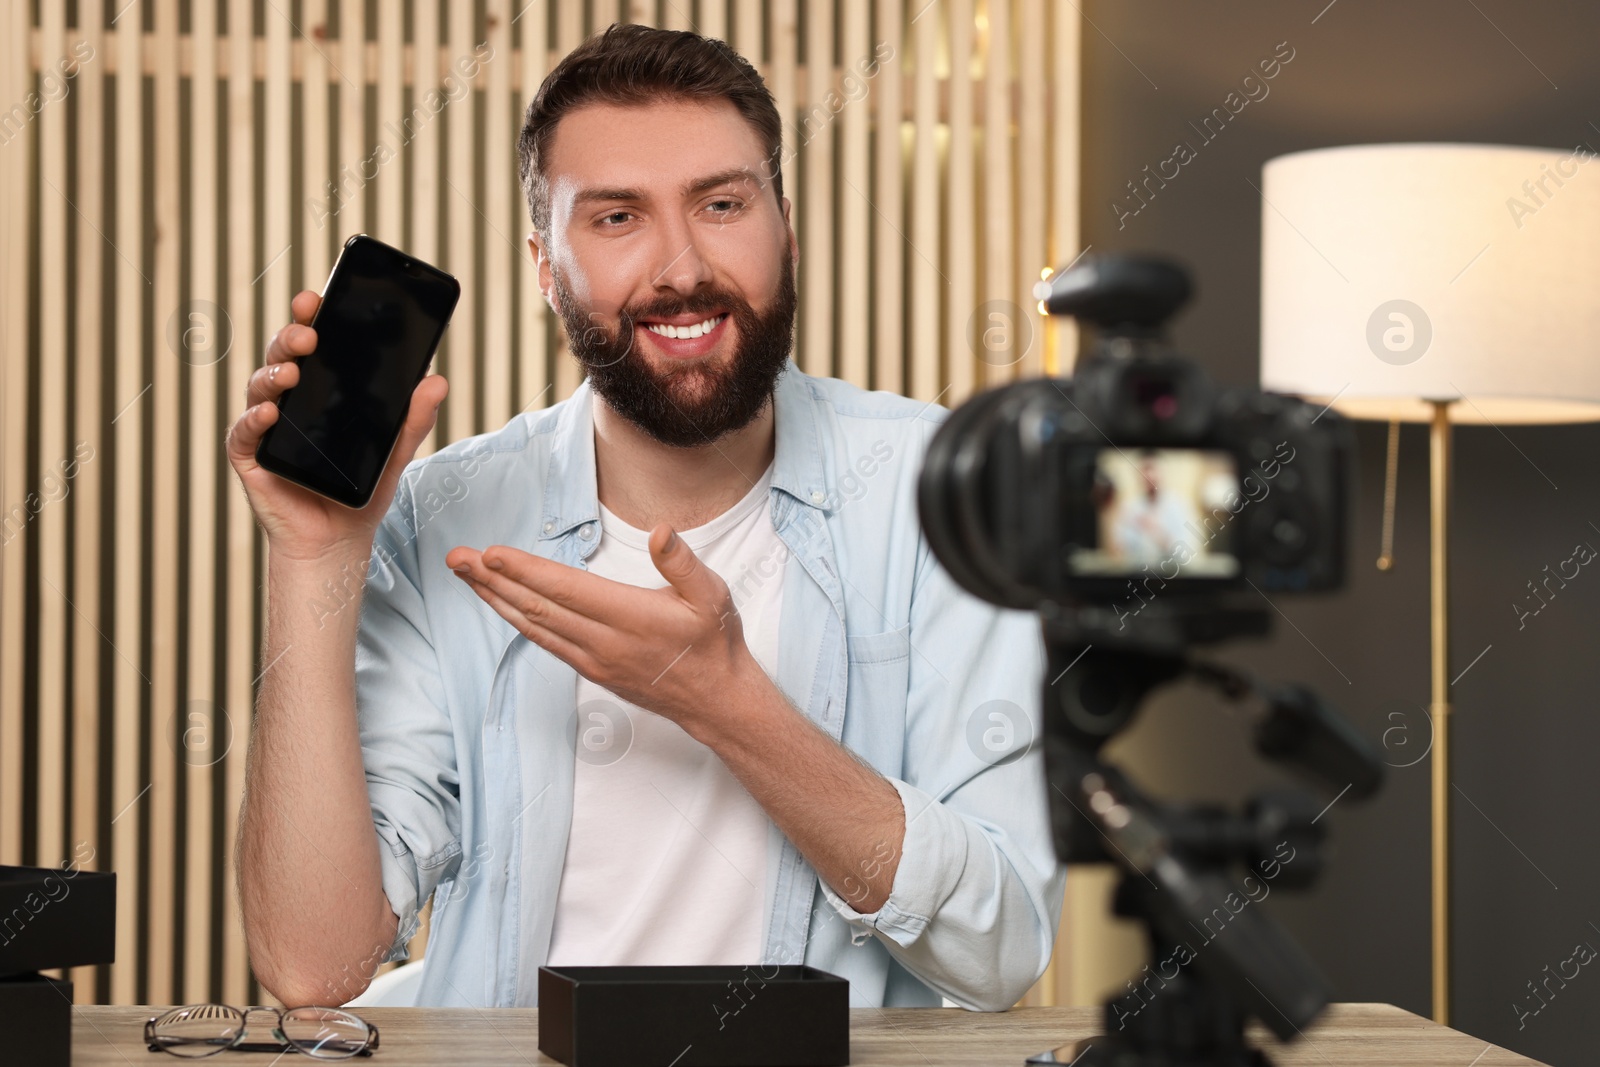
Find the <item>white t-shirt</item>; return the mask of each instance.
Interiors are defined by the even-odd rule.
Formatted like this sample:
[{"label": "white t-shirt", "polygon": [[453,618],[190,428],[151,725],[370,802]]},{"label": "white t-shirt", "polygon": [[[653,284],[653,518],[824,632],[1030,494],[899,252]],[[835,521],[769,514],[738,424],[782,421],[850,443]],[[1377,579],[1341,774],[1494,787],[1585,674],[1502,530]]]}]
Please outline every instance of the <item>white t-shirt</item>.
[{"label": "white t-shirt", "polygon": [[[764,884],[770,819],[718,757],[672,721],[624,701],[579,675],[576,685],[576,752],[573,813],[548,958],[550,965],[741,964],[759,962],[764,928]],[[789,553],[770,522],[771,467],[747,495],[728,511],[698,528],[678,532],[698,558],[728,582],[750,652],[769,676],[775,674],[783,566]],[[648,589],[667,586],[648,554],[648,533],[627,525],[601,505],[601,542],[588,560],[589,572]]]}]

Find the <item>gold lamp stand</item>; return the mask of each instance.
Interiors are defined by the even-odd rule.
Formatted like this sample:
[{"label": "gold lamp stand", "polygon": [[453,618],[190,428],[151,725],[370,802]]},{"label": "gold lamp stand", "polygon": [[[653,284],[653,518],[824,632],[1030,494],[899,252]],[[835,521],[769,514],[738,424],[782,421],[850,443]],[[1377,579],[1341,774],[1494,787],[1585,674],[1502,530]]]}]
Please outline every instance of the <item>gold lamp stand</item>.
[{"label": "gold lamp stand", "polygon": [[1450,498],[1451,446],[1450,401],[1431,401],[1433,412],[1430,431],[1431,598],[1431,716],[1433,732],[1431,768],[1432,974],[1434,1020],[1441,1025],[1449,1025],[1450,991],[1450,836],[1451,818],[1448,575],[1448,518]]}]

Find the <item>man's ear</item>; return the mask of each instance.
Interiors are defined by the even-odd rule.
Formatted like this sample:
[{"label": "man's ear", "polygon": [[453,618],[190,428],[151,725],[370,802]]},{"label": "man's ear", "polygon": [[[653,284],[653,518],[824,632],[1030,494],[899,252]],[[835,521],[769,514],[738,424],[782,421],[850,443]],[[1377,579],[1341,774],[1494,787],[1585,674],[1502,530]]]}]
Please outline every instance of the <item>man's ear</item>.
[{"label": "man's ear", "polygon": [[530,231],[527,239],[529,248],[537,270],[537,283],[540,291],[553,311],[560,313],[558,296],[554,288],[549,258],[545,248],[544,237],[537,231]]},{"label": "man's ear", "polygon": [[788,251],[791,259],[797,266],[799,259],[799,248],[797,238],[790,219],[791,213],[791,200],[787,197],[783,197],[780,201],[783,220],[784,220],[788,246]]}]

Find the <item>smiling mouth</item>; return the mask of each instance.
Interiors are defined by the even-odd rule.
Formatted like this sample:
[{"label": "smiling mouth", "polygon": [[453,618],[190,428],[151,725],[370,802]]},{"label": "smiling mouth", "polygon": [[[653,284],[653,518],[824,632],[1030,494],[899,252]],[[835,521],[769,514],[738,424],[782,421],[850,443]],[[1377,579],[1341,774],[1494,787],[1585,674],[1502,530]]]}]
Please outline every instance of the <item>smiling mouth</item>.
[{"label": "smiling mouth", "polygon": [[717,328],[727,316],[726,312],[711,317],[701,322],[683,326],[675,326],[670,324],[649,322],[642,324],[644,328],[662,337],[676,339],[691,339],[701,337]]}]

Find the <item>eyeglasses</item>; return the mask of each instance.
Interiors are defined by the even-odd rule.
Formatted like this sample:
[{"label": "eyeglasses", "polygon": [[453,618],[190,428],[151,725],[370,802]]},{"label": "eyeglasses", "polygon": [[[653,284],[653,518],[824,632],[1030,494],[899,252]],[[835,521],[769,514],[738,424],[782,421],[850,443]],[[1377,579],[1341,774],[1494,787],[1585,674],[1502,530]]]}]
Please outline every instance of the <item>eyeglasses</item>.
[{"label": "eyeglasses", "polygon": [[[231,1049],[246,1051],[296,1051],[320,1059],[344,1059],[368,1054],[380,1044],[377,1029],[359,1017],[341,1009],[325,1007],[303,1007],[288,1009],[260,1006],[243,1009],[221,1004],[204,1004],[172,1009],[145,1022],[144,1035],[149,1051],[164,1051],[183,1058],[200,1058]],[[270,1032],[276,1040],[246,1041],[248,1017],[259,1012],[271,1013],[277,1022]]]}]

